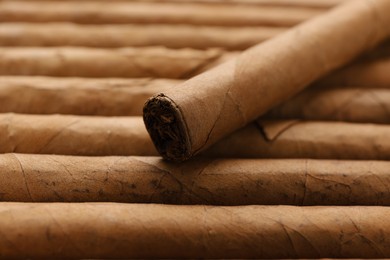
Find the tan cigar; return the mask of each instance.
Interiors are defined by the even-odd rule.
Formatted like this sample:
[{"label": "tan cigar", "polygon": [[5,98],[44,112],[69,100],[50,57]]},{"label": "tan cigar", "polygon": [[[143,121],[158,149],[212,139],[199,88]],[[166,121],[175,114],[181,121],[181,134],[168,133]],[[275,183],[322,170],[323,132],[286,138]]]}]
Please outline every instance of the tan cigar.
[{"label": "tan cigar", "polygon": [[[249,5],[270,6],[277,7],[275,6],[288,7],[300,7],[317,8],[321,8],[326,9],[331,8],[339,4],[344,3],[350,0],[133,0],[133,2],[136,2],[169,3],[185,4],[194,3],[199,4],[199,3],[211,5],[213,4],[224,5]],[[118,2],[122,1],[126,2],[128,0],[112,0],[109,2]],[[48,1],[65,1],[63,0],[45,0]],[[7,0],[1,0],[4,1],[9,1]],[[68,1],[73,1],[71,0],[65,0]],[[101,1],[99,0],[93,0],[96,1]],[[14,1],[16,0],[9,0]],[[107,0],[100,0],[105,1]],[[40,0],[38,1],[44,1]]]},{"label": "tan cigar", "polygon": [[174,50],[161,47],[128,48],[112,49],[84,48],[80,47],[38,48],[4,47],[0,49],[0,75],[35,75],[89,77],[151,77],[174,78],[188,78],[215,66],[228,59],[235,56],[235,53],[224,55],[222,50],[216,49],[212,49],[205,51],[199,51],[191,49],[186,49]]},{"label": "tan cigar", "polygon": [[86,115],[117,116],[138,116],[142,115],[142,108],[147,98],[154,94],[168,89],[182,82],[181,80],[167,79],[137,78],[65,78],[29,76],[2,76],[0,82],[0,112],[11,112],[33,114],[63,114]]},{"label": "tan cigar", "polygon": [[282,119],[295,119],[318,120],[343,121],[353,122],[390,124],[390,89],[385,89],[364,87],[328,88],[316,88],[312,87],[305,90],[290,100],[278,106],[265,115],[265,118]]},{"label": "tan cigar", "polygon": [[341,161],[293,159],[199,159],[180,164],[164,162],[158,157],[97,157],[23,154],[1,154],[0,159],[0,177],[1,201],[28,202],[105,202],[150,203],[229,205],[280,205],[390,205],[390,162],[380,161]]},{"label": "tan cigar", "polygon": [[286,28],[276,27],[227,27],[180,25],[79,25],[67,23],[54,23],[42,24],[20,23],[4,23],[0,28],[0,46],[73,46],[96,47],[118,47],[137,46],[141,47],[148,46],[163,46],[171,48],[184,48],[207,49],[213,47],[219,47],[230,50],[242,50],[268,39],[284,31]]},{"label": "tan cigar", "polygon": [[117,258],[266,258],[350,258],[385,258],[390,256],[389,238],[387,234],[390,228],[389,216],[390,207],[338,207],[250,206],[225,207],[221,206],[186,206],[151,204],[77,203],[0,203],[0,229],[2,233],[0,240],[0,250],[4,258]]},{"label": "tan cigar", "polygon": [[118,24],[130,23],[155,24],[182,24],[205,25],[236,26],[291,26],[313,17],[324,12],[320,9],[312,8],[292,8],[268,6],[244,6],[227,4],[207,5],[200,3],[188,3],[184,5],[166,2],[162,3],[132,2],[134,1],[87,1],[6,1],[0,2],[0,21],[5,22],[44,22],[65,21],[79,23],[101,24],[105,23]]},{"label": "tan cigar", "polygon": [[[352,159],[373,160],[390,159],[390,127],[386,125],[359,124],[336,122],[301,122],[296,120],[263,122],[259,120],[260,122],[254,123],[222,140],[203,154],[207,156],[213,157],[264,158],[304,158],[327,159]],[[141,117],[99,117],[55,115],[36,115],[0,114],[0,153],[14,152],[19,153],[80,155],[128,155],[153,156],[157,153],[144,127]]]},{"label": "tan cigar", "polygon": [[0,114],[0,152],[15,152],[26,153],[49,154],[90,155],[156,155],[156,152],[142,122],[142,118],[126,117],[91,117],[75,116],[53,115],[34,115]]},{"label": "tan cigar", "polygon": [[[321,8],[325,8],[325,9],[333,7],[339,4],[344,3],[350,0],[169,0],[169,2],[174,2],[186,4],[187,3],[199,3],[199,2],[207,4],[227,4],[248,5],[271,6],[296,7],[300,7]],[[168,0],[138,0],[136,1],[155,2],[165,2]]]},{"label": "tan cigar", "polygon": [[260,121],[260,120],[227,137],[215,145],[205,152],[208,156],[219,157],[266,158],[304,158],[327,159],[339,159],[386,160],[390,159],[390,127],[386,125],[364,124],[359,124],[340,122],[307,122],[295,120],[285,121]]},{"label": "tan cigar", "polygon": [[377,59],[365,61],[347,66],[347,67],[337,71],[324,79],[318,82],[317,85],[327,87],[331,86],[335,83],[339,86],[368,86],[380,88],[390,88],[390,76],[389,72],[390,68],[390,56],[388,57],[381,57]]},{"label": "tan cigar", "polygon": [[[178,161],[184,161],[215,143],[223,137],[254,120],[271,108],[286,100],[320,77],[346,63],[361,53],[373,47],[390,34],[390,1],[384,0],[373,1],[357,0],[339,7],[273,38],[244,52],[240,56],[198,76],[191,79],[175,90],[165,92],[155,96],[148,101],[144,108],[144,118],[146,126],[159,153],[166,159]],[[360,28],[358,31],[352,28]]]},{"label": "tan cigar", "polygon": [[[146,99],[154,94],[168,90],[183,82],[182,80],[141,78],[136,79],[108,78],[71,78],[3,76],[0,82],[0,113],[13,112],[31,114],[63,114],[86,115],[115,116],[142,116],[142,108]],[[366,86],[359,88],[346,87],[336,88],[309,88],[290,100],[271,110],[265,117],[275,119],[296,119],[341,121],[375,123],[390,123],[390,117],[388,113],[390,109],[390,89],[377,89]]]}]

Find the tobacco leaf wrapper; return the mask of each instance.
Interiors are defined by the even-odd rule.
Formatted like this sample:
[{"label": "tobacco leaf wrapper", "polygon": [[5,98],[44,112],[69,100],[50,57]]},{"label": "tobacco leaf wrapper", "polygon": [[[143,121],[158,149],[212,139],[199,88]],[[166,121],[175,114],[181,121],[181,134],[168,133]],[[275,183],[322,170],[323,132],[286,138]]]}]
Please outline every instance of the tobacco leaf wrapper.
[{"label": "tobacco leaf wrapper", "polygon": [[[390,127],[386,125],[364,124],[358,124],[338,122],[306,122],[297,120],[277,121],[263,121],[259,119],[256,123],[251,124],[220,141],[202,155],[212,157],[265,158],[295,158],[385,160],[390,158],[390,144],[387,138],[390,134]],[[103,155],[124,155],[155,156],[157,152],[143,124],[141,117],[109,117],[57,115],[23,115],[9,113],[11,114],[0,114],[0,153],[7,153],[13,152],[22,153],[105,156]]]},{"label": "tobacco leaf wrapper", "polygon": [[[184,81],[171,79],[131,78],[71,78],[15,76],[3,76],[0,82],[0,112],[4,113],[11,112],[33,114],[63,114],[86,115],[117,116],[141,116],[144,100],[154,94],[176,88],[176,86]],[[390,123],[390,89],[376,88],[368,85],[361,87],[311,87],[289,100],[273,109],[264,116],[269,119],[294,119],[342,121],[376,123]]]},{"label": "tobacco leaf wrapper", "polygon": [[272,27],[228,27],[177,25],[81,25],[66,23],[51,23],[43,24],[21,23],[3,23],[0,29],[0,46],[77,46],[106,48],[136,46],[142,47],[147,46],[163,46],[171,48],[184,48],[207,49],[213,47],[219,47],[230,50],[242,50],[268,39],[284,31],[286,28]]},{"label": "tobacco leaf wrapper", "polygon": [[342,121],[368,123],[375,123],[390,124],[390,93],[389,89],[366,87],[314,88],[314,87],[305,90],[290,100],[272,109],[265,116],[266,118],[281,119],[295,119],[318,120]]},{"label": "tobacco leaf wrapper", "polygon": [[[182,4],[195,3],[199,4],[200,3],[208,5],[214,4],[221,5],[247,5],[254,6],[252,5],[267,6],[272,6],[277,7],[275,6],[288,7],[305,7],[327,9],[333,7],[339,4],[344,3],[350,0],[134,0],[133,2],[159,3],[180,3]],[[126,1],[124,0],[114,0],[110,2],[115,2]],[[61,0],[50,0],[53,1],[63,1]],[[93,0],[98,2],[102,0]],[[71,1],[73,0],[66,0]]]},{"label": "tobacco leaf wrapper", "polygon": [[0,47],[0,75],[35,75],[58,76],[91,77],[120,77],[129,78],[140,77],[173,78],[187,78],[200,73],[225,61],[236,54],[227,55],[223,55],[224,51],[217,49],[211,49],[207,51],[203,51],[188,49],[173,50],[162,47],[127,48],[111,49],[106,49],[75,47],[54,47],[50,48],[36,47]]},{"label": "tobacco leaf wrapper", "polygon": [[322,10],[313,8],[293,8],[266,6],[245,6],[226,4],[228,5],[207,5],[200,3],[188,3],[183,5],[175,3],[154,3],[127,1],[56,1],[52,2],[48,1],[13,1],[0,1],[0,21],[5,22],[53,22],[57,21],[90,24],[127,24],[131,23],[148,24],[182,24],[205,25],[234,26],[292,26],[324,12]]},{"label": "tobacco leaf wrapper", "polygon": [[388,231],[390,227],[388,219],[390,209],[386,207],[305,207],[281,206],[246,206],[234,207],[153,205],[155,204],[67,203],[34,204],[28,203],[0,203],[0,228],[3,234],[0,238],[0,250],[4,258],[225,258],[362,258],[385,258],[390,256]]},{"label": "tobacco leaf wrapper", "polygon": [[388,72],[390,69],[390,56],[385,56],[380,58],[372,60],[369,60],[348,66],[330,75],[316,84],[321,87],[328,87],[336,84],[339,86],[363,86],[365,87],[370,86],[380,88],[390,88],[390,76]]},{"label": "tobacco leaf wrapper", "polygon": [[182,164],[168,163],[157,157],[97,157],[19,154],[2,154],[0,158],[0,201],[29,202],[106,202],[191,204],[226,205],[348,205],[390,205],[390,162],[380,161],[362,161],[278,159],[267,160],[263,159],[212,159],[204,158],[190,161]]},{"label": "tobacco leaf wrapper", "polygon": [[144,103],[147,98],[156,93],[173,87],[183,81],[171,79],[133,78],[72,78],[68,77],[62,78],[53,77],[23,76],[2,76],[0,83],[0,112],[12,112],[32,114],[63,114],[86,115],[117,116],[141,116]]},{"label": "tobacco leaf wrapper", "polygon": [[364,124],[359,124],[339,122],[315,122],[294,120],[278,121],[267,121],[257,120],[256,122],[238,131],[222,140],[204,153],[208,156],[219,157],[266,158],[300,158],[333,159],[390,160],[390,128],[386,125]]},{"label": "tobacco leaf wrapper", "polygon": [[90,155],[156,155],[157,153],[146,131],[141,118],[127,117],[99,117],[95,116],[91,117],[55,115],[21,115],[9,113],[11,114],[0,114],[0,152],[12,152],[46,154]]},{"label": "tobacco leaf wrapper", "polygon": [[[383,0],[378,1],[353,1],[292,29],[272,39],[243,52],[239,57],[189,80],[177,89],[156,95],[147,102],[144,108],[144,119],[146,126],[159,153],[166,159],[178,161],[183,161],[204,150],[225,136],[251,122],[271,108],[286,100],[314,81],[332,70],[341,66],[365,51],[373,47],[388,36],[390,32],[390,18],[387,14],[390,9],[390,2]],[[360,27],[359,31],[351,29]]]}]

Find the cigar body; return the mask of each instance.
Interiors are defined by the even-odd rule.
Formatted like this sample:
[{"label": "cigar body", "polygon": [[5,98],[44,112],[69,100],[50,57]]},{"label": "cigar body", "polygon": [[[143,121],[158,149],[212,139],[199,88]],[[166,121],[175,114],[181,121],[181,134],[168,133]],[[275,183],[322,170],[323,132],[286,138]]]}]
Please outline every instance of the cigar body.
[{"label": "cigar body", "polygon": [[351,65],[336,72],[330,75],[324,79],[318,82],[317,85],[326,87],[331,86],[335,83],[339,86],[368,86],[382,88],[390,88],[390,76],[388,72],[390,69],[390,56],[386,57],[382,57],[378,59],[370,60]]},{"label": "cigar body", "polygon": [[80,204],[52,203],[48,204],[10,203],[1,203],[0,208],[0,227],[3,233],[0,239],[0,250],[4,258],[190,258],[354,258],[358,257],[371,258],[384,258],[390,256],[388,232],[390,228],[388,219],[390,209],[386,207],[313,207],[267,206],[218,207],[202,206],[177,206],[146,204],[114,204],[110,203]]},{"label": "cigar body", "polygon": [[[297,7],[302,7],[317,8],[326,9],[331,8],[339,4],[344,3],[350,0],[135,0],[132,2],[161,3],[168,3],[185,4],[194,3],[198,4],[201,3],[207,5],[252,5],[266,6]],[[128,0],[112,0],[110,2],[125,2]],[[44,0],[46,1],[64,1],[62,0]],[[102,1],[100,0],[93,0],[96,1]],[[71,0],[65,0],[68,1],[73,1]],[[42,2],[43,0],[38,0]],[[8,0],[1,0],[6,1]],[[15,1],[11,0],[9,1]]]},{"label": "cigar body", "polygon": [[[146,99],[152,95],[174,88],[184,81],[172,79],[130,78],[126,79],[120,78],[67,78],[45,77],[26,77],[2,76],[0,83],[0,113],[13,112],[31,114],[57,114],[91,115],[110,116],[142,116],[142,108]],[[311,87],[272,110],[264,116],[269,119],[294,119],[342,121],[376,123],[390,123],[390,117],[388,113],[390,101],[390,90],[374,88],[367,86],[361,87]]]},{"label": "cigar body", "polygon": [[0,29],[0,46],[77,46],[106,48],[136,46],[163,46],[171,48],[186,48],[205,49],[213,47],[219,47],[230,50],[242,50],[268,39],[286,30],[280,27],[228,27],[177,25],[79,25],[67,23],[54,23],[42,24],[20,23],[3,23]]},{"label": "cigar body", "polygon": [[[360,54],[378,44],[390,34],[390,18],[387,14],[390,9],[390,2],[385,0],[367,2],[360,0],[343,5],[321,16],[315,18],[246,51],[236,58],[185,82],[180,88],[157,95],[150,99],[144,108],[144,118],[147,128],[158,151],[164,158],[177,161],[183,161],[204,150],[228,134],[244,126],[266,112],[271,108],[286,100],[320,77],[346,63]],[[362,28],[358,32],[350,28]],[[374,11],[376,16],[371,15]]]},{"label": "cigar body", "polygon": [[156,157],[97,157],[73,156],[17,154],[2,154],[0,158],[0,177],[1,201],[26,202],[110,202],[227,205],[373,205],[390,206],[390,162],[380,161],[355,161],[291,159],[211,159],[203,158],[181,164],[167,163]]},{"label": "cigar body", "polygon": [[48,1],[18,1],[4,1],[0,2],[0,21],[5,22],[16,22],[20,21],[29,22],[42,22],[65,21],[78,23],[95,24],[123,24],[127,23],[156,24],[183,24],[206,25],[235,26],[291,26],[313,17],[323,12],[322,10],[313,8],[293,8],[266,6],[254,6],[224,5],[220,4],[216,5],[207,5],[200,3],[189,3],[182,5],[167,2],[161,3],[155,3],[124,1]]},{"label": "cigar body", "polygon": [[265,118],[282,119],[324,120],[369,123],[390,124],[390,93],[389,89],[374,88],[368,87],[362,87],[318,88],[311,87],[305,90],[293,98],[278,106],[265,115]]},{"label": "cigar body", "polygon": [[39,77],[3,76],[0,81],[0,112],[4,113],[11,112],[33,114],[63,114],[86,115],[117,116],[138,116],[142,115],[142,108],[147,98],[151,95],[168,89],[180,83],[182,81],[173,79],[131,78],[127,79],[121,78],[69,78]]},{"label": "cigar body", "polygon": [[187,78],[200,73],[230,58],[230,54],[222,56],[223,52],[217,49],[211,49],[207,51],[199,51],[191,49],[187,49],[173,50],[161,47],[128,48],[110,49],[86,48],[79,47],[39,48],[37,47],[23,48],[4,47],[0,49],[0,75],[36,75],[59,76],[90,77],[151,77],[174,78]]},{"label": "cigar body", "polygon": [[[85,115],[116,116],[142,116],[142,108],[146,99],[152,95],[174,88],[184,81],[172,79],[130,78],[126,79],[120,78],[66,78],[27,76],[23,77],[3,76],[0,82],[0,113],[6,113],[10,112],[32,114],[62,114]],[[334,87],[330,88],[322,87],[313,87],[309,88],[290,100],[278,106],[264,116],[269,119],[294,119],[342,121],[390,124],[390,117],[387,111],[390,110],[390,89],[372,88],[368,85],[363,87]]]},{"label": "cigar body", "polygon": [[289,121],[259,121],[248,126],[225,138],[205,152],[208,156],[223,157],[266,158],[304,158],[327,159],[365,159],[390,160],[390,128],[386,125],[364,124],[358,124],[338,122],[307,122],[295,120]]},{"label": "cigar body", "polygon": [[141,119],[129,117],[92,117],[49,115],[42,116],[34,115],[1,114],[0,117],[0,152],[19,152],[23,153],[52,154],[87,155],[155,155],[157,154],[146,131]]},{"label": "cigar body", "polygon": [[[259,121],[248,126],[225,138],[205,152],[204,156],[217,157],[260,158],[295,158],[383,160],[390,159],[390,127],[383,125],[357,124],[337,122],[302,122],[295,120],[289,121]],[[141,117],[96,117],[80,116],[0,114],[0,152],[5,153],[13,152],[22,153],[51,154],[78,155],[127,155],[151,156],[158,155],[143,124]]]},{"label": "cigar body", "polygon": [[[171,2],[184,3],[190,3],[194,2],[199,3],[199,2],[207,4],[226,4],[249,5],[272,6],[295,7],[299,7],[322,8],[327,9],[342,3],[344,3],[349,0],[168,0]],[[137,1],[156,2],[166,2],[166,0],[139,0]]]}]

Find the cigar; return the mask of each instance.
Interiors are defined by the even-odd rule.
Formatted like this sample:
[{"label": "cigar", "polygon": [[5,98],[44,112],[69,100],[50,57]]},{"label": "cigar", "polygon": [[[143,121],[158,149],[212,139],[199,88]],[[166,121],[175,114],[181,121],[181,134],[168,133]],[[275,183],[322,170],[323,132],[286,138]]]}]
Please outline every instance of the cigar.
[{"label": "cigar", "polygon": [[188,78],[207,70],[235,56],[235,52],[227,55],[223,55],[224,51],[217,49],[212,49],[205,51],[199,51],[191,49],[186,49],[174,50],[161,47],[128,48],[112,49],[105,49],[74,47],[43,48],[35,47],[26,48],[16,47],[4,47],[0,49],[0,75],[35,75],[58,76],[91,77],[145,77],[178,78]]},{"label": "cigar", "polygon": [[382,161],[356,161],[289,159],[213,159],[205,158],[193,160],[182,164],[168,163],[157,157],[97,157],[25,154],[0,154],[0,177],[1,201],[26,202],[113,202],[136,203],[193,204],[222,205],[370,205],[390,206],[390,162]]},{"label": "cigar", "polygon": [[166,2],[162,3],[156,3],[125,1],[11,1],[0,2],[0,22],[69,22],[91,24],[124,24],[129,23],[152,24],[182,24],[205,25],[236,26],[292,26],[324,12],[320,9],[303,7],[299,8],[292,8],[268,6],[249,6],[225,4],[211,5],[207,5],[200,3],[188,3],[184,5]]},{"label": "cigar", "polygon": [[390,160],[390,128],[386,125],[364,124],[337,122],[315,122],[294,120],[280,121],[267,121],[257,120],[257,121],[227,137],[206,151],[207,156],[216,157],[259,158],[302,158],[325,159],[349,159],[372,160]]},{"label": "cigar", "polygon": [[[255,5],[262,6],[285,7],[302,7],[315,8],[328,9],[340,4],[350,0],[133,0],[133,2],[169,3],[184,4],[194,3],[199,4],[199,3],[211,5]],[[128,0],[113,0],[109,2],[125,2]],[[64,0],[44,0],[47,1],[66,1]],[[101,0],[93,0],[95,1],[99,1]],[[71,0],[65,0],[68,1],[73,1]],[[7,1],[3,0],[1,1]],[[38,1],[44,1],[40,0]],[[107,1],[103,0],[102,1]]]},{"label": "cigar", "polygon": [[[296,7],[300,7],[321,8],[326,9],[330,8],[350,0],[169,0],[169,2],[184,3],[182,4],[191,3],[199,3],[199,2],[207,4],[227,4],[248,5],[271,6]],[[154,2],[166,2],[166,0],[139,0],[137,1]]]},{"label": "cigar", "polygon": [[317,88],[313,87],[307,89],[293,98],[268,112],[264,117],[270,119],[293,119],[341,121],[367,123],[386,124],[390,124],[390,89],[364,87]]},{"label": "cigar", "polygon": [[323,87],[327,87],[331,86],[335,83],[339,86],[362,86],[366,87],[369,86],[379,88],[390,88],[390,77],[388,72],[390,69],[390,56],[371,60],[365,61],[350,65],[330,75],[324,79],[316,83],[317,86]]},{"label": "cigar", "polygon": [[[357,0],[339,7],[292,29],[246,51],[236,58],[185,82],[179,88],[159,94],[149,99],[144,108],[144,120],[148,131],[158,151],[166,160],[183,161],[204,150],[228,134],[244,126],[277,105],[288,99],[318,78],[348,62],[363,52],[373,47],[390,35],[390,18],[387,14],[390,9],[390,1],[382,0],[369,2],[362,0]],[[351,29],[360,27],[359,31]]]},{"label": "cigar", "polygon": [[[152,95],[174,88],[184,81],[172,79],[130,78],[126,79],[120,78],[65,78],[17,76],[2,76],[0,83],[0,113],[6,113],[10,112],[30,114],[62,114],[85,115],[116,116],[141,116],[145,100]],[[384,124],[390,124],[390,117],[388,111],[390,111],[390,89],[363,87],[344,87],[322,88],[312,87],[305,90],[290,100],[274,108],[263,117],[269,119],[295,119],[341,121]]]},{"label": "cigar", "polygon": [[[264,121],[260,119],[255,123],[253,123],[222,140],[208,150],[204,152],[203,156],[222,158],[226,157],[249,158],[299,158],[332,159],[390,160],[390,127],[386,125],[360,124],[337,122],[304,122],[298,120],[276,121]],[[146,130],[141,117],[110,117],[55,115],[24,115],[12,114],[0,114],[0,153],[60,154],[67,155],[88,155],[92,156],[121,155],[153,156],[158,155]]]},{"label": "cigar", "polygon": [[4,23],[0,28],[0,46],[77,46],[106,48],[136,46],[138,47],[151,46],[164,46],[170,48],[184,48],[207,49],[213,47],[220,47],[229,50],[243,50],[283,32],[286,28],[278,27],[229,27],[178,25],[79,25],[67,23],[51,23],[43,24],[21,23]]},{"label": "cigar", "polygon": [[38,154],[58,154],[83,155],[158,155],[146,131],[141,118],[127,117],[90,117],[58,115],[29,115],[11,114],[0,114],[0,152],[14,152]]},{"label": "cigar", "polygon": [[390,256],[388,232],[390,225],[388,219],[390,209],[386,207],[339,207],[335,206],[313,207],[273,206],[240,206],[236,207],[212,206],[182,206],[151,204],[78,203],[0,203],[0,227],[3,234],[0,238],[0,249],[4,258],[121,258],[280,258],[385,258]]},{"label": "cigar", "polygon": [[142,116],[142,108],[147,98],[156,93],[173,87],[183,81],[174,79],[130,78],[63,78],[31,76],[2,76],[0,82],[0,113],[14,112],[18,113],[37,114],[62,114],[85,115],[116,116]]}]

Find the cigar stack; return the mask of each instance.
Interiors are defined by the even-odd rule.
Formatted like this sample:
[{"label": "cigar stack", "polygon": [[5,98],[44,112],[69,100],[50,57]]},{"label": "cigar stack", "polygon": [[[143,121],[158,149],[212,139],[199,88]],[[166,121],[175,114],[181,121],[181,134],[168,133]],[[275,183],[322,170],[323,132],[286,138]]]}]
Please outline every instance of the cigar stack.
[{"label": "cigar stack", "polygon": [[40,259],[45,258],[98,259],[151,258],[390,258],[390,67],[390,0],[384,0],[12,0],[0,0],[0,258]]}]

